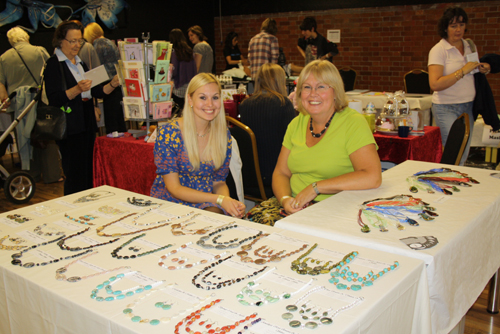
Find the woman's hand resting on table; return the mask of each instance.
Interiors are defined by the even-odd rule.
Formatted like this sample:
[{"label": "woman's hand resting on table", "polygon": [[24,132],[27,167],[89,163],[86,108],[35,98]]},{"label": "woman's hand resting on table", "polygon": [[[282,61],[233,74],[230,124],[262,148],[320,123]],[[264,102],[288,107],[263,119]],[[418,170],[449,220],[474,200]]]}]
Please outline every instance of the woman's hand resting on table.
[{"label": "woman's hand resting on table", "polygon": [[227,196],[225,196],[223,200],[221,205],[224,210],[229,214],[234,217],[241,218],[245,215],[245,210],[246,206],[242,203],[237,200],[231,198]]},{"label": "woman's hand resting on table", "polygon": [[312,186],[313,185],[309,185],[300,192],[299,192],[295,198],[291,197],[290,198],[286,198],[282,201],[282,205],[286,212],[290,214],[294,213],[303,209],[307,204],[315,199],[317,195]]}]

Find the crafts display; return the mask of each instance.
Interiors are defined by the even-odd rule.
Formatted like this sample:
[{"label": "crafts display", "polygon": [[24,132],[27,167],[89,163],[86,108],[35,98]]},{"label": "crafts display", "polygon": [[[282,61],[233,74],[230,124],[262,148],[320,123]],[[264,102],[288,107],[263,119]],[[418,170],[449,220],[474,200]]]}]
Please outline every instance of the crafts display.
[{"label": "crafts display", "polygon": [[434,212],[435,208],[429,206],[429,204],[421,200],[410,195],[397,195],[389,198],[380,198],[364,202],[358,212],[358,223],[361,227],[361,230],[364,234],[370,232],[370,228],[363,220],[364,216],[369,224],[383,232],[388,232],[387,226],[390,224],[394,226],[399,230],[404,230],[405,226],[401,223],[409,224],[411,226],[418,226],[419,224],[415,219],[422,219],[429,222],[439,215]]},{"label": "crafts display", "polygon": [[[248,241],[253,240],[255,243],[264,234],[260,230],[257,234],[242,239],[236,238],[229,240],[220,242],[219,240],[222,236],[222,233],[228,230],[239,227],[232,222],[231,224],[221,227],[205,236],[203,236],[195,243],[199,246],[206,249],[222,249],[235,248],[243,244]],[[211,244],[206,241],[211,240]]]},{"label": "crafts display", "polygon": [[[363,300],[362,296],[357,298],[350,296],[354,299],[351,303],[333,311],[329,309],[322,311],[321,308],[311,305],[309,301],[301,302],[314,293],[325,289],[323,285],[312,289],[294,303],[286,306],[287,313],[282,314],[282,318],[288,322],[290,327],[298,329],[301,328],[314,329],[321,325],[329,325],[333,323],[333,318],[342,312],[352,308],[358,304]],[[293,319],[297,316],[301,320]]]},{"label": "crafts display", "polygon": [[[309,250],[291,263],[291,269],[301,275],[310,275],[314,276],[322,274],[326,274],[330,272],[334,268],[347,259],[352,253],[348,254],[340,261],[336,263],[330,264],[332,261],[323,262],[319,260],[310,258],[308,257],[311,252],[319,245],[315,243]],[[310,262],[310,264],[307,263]]]},{"label": "crafts display", "polygon": [[[372,286],[375,280],[381,277],[387,273],[396,269],[400,264],[395,260],[394,264],[382,270],[376,274],[372,271],[368,272],[364,277],[360,276],[359,273],[353,272],[347,264],[351,263],[358,255],[358,252],[354,251],[355,252],[350,253],[348,257],[339,263],[335,268],[335,270],[330,273],[332,277],[328,281],[333,284],[340,290],[346,289],[349,290],[358,291],[365,287]],[[340,283],[340,279],[342,279],[348,283],[353,283],[349,286],[346,284]]]},{"label": "crafts display", "polygon": [[73,203],[82,203],[100,200],[100,199],[112,196],[116,195],[115,194],[115,193],[107,191],[96,191],[81,197],[75,200]]},{"label": "crafts display", "polygon": [[64,216],[64,217],[81,224],[86,225],[94,225],[94,223],[90,222],[96,219],[100,217],[89,215],[84,215],[77,218],[70,217],[69,215],[65,213]]},{"label": "crafts display", "polygon": [[[125,274],[121,273],[115,276],[110,277],[109,279],[98,285],[92,291],[90,297],[97,301],[109,301],[120,300],[152,289],[155,287],[164,283],[164,281],[158,281],[151,285],[139,285],[123,290],[113,290],[113,285],[121,280],[125,277],[138,273],[138,271],[132,271]],[[109,296],[103,297],[97,295],[103,288]]]},{"label": "crafts display", "polygon": [[179,248],[168,253],[160,257],[158,264],[159,266],[169,270],[187,269],[216,260],[218,260],[228,252],[219,253],[221,254],[215,255],[209,259],[204,259],[191,263],[186,263],[188,259],[187,258],[177,257],[171,259],[171,262],[179,265],[169,265],[165,263],[166,259],[182,250],[189,246],[193,242],[189,242],[180,246]]},{"label": "crafts display", "polygon": [[5,217],[20,224],[24,223],[28,221],[32,220],[32,219],[25,216],[23,216],[19,214],[10,214]]},{"label": "crafts display", "polygon": [[[144,233],[142,234],[134,237],[127,241],[123,244],[114,249],[111,253],[112,257],[116,259],[132,259],[140,257],[146,256],[173,246],[173,244],[170,244],[146,251],[138,254],[127,255],[121,256],[123,255],[119,255],[120,250],[124,248],[131,243],[136,240],[145,236],[146,234]],[[132,249],[135,251],[136,248]]]},{"label": "crafts display", "polygon": [[479,184],[478,181],[464,173],[447,168],[438,168],[419,172],[407,178],[409,184],[411,193],[416,193],[420,190],[422,190],[432,194],[436,192],[451,195],[455,192],[460,192],[460,187],[471,187],[470,183]]}]

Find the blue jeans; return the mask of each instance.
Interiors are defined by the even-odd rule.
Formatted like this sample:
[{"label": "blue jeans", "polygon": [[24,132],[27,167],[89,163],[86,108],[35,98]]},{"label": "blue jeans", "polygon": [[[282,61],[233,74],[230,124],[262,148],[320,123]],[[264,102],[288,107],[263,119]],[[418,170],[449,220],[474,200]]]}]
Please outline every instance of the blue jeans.
[{"label": "blue jeans", "polygon": [[[469,117],[470,127],[470,136],[472,133],[474,124],[473,111],[473,102],[466,102],[468,103],[452,104],[432,104],[432,113],[435,120],[440,129],[443,147],[445,145],[449,132],[454,121],[463,113],[467,113]],[[459,165],[464,165],[469,153],[471,140],[469,138],[461,160]]]}]

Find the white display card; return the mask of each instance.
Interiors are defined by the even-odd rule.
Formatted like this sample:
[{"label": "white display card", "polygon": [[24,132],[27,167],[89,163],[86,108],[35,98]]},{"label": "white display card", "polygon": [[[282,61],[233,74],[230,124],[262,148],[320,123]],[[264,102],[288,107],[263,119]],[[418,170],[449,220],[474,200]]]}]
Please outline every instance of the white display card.
[{"label": "white display card", "polygon": [[172,287],[172,288],[164,290],[163,291],[171,296],[179,299],[191,304],[195,304],[199,303],[202,298],[199,297],[183,290],[176,287]]},{"label": "white display card", "polygon": [[78,208],[78,206],[69,202],[68,202],[64,200],[56,200],[55,202],[59,204],[63,205],[70,208]]},{"label": "white display card", "polygon": [[73,223],[69,220],[57,220],[59,221],[55,221],[54,224],[69,230],[72,231],[76,231],[81,229],[81,225],[77,225]]},{"label": "white display card", "polygon": [[2,217],[4,218],[0,218],[0,222],[3,223],[3,224],[13,228],[16,228],[22,225],[22,224],[16,222],[8,218]]},{"label": "white display card", "polygon": [[[24,230],[24,231],[17,232],[17,235],[21,236],[22,238],[27,239],[35,243],[35,244],[39,244],[45,242],[47,242],[47,239],[33,232],[28,230]],[[56,236],[55,236],[56,238],[58,237]]]},{"label": "white display card", "polygon": [[309,244],[309,242],[308,242],[294,238],[282,235],[278,233],[271,233],[266,239],[270,241],[274,241],[298,247],[302,247],[305,244]]}]

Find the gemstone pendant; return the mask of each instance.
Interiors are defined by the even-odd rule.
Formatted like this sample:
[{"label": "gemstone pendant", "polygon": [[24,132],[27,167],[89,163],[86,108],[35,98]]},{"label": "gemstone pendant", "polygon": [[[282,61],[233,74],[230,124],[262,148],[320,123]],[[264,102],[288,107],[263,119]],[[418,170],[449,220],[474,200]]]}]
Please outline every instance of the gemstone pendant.
[{"label": "gemstone pendant", "polygon": [[297,306],[292,304],[293,305],[290,305],[286,306],[286,310],[291,311],[289,312],[294,312],[298,310],[298,307]]},{"label": "gemstone pendant", "polygon": [[293,318],[293,314],[292,314],[288,312],[289,313],[286,313],[282,314],[282,318],[286,320],[291,320]]},{"label": "gemstone pendant", "polygon": [[305,326],[306,328],[310,329],[314,329],[318,327],[318,324],[315,322],[310,321],[306,323]]},{"label": "gemstone pendant", "polygon": [[296,320],[293,320],[289,322],[290,327],[295,328],[300,327],[301,325],[300,321]]}]

